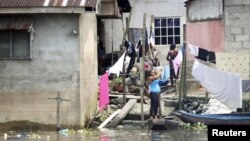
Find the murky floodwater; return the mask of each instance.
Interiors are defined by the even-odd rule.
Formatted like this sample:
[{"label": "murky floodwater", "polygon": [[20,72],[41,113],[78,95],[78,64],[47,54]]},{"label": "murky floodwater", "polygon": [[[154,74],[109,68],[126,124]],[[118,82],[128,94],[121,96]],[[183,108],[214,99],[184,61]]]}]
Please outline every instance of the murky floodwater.
[{"label": "murky floodwater", "polygon": [[[181,130],[163,131],[152,131],[145,129],[137,128],[133,128],[129,127],[131,128],[113,129],[105,129],[100,131],[96,131],[88,133],[78,133],[70,134],[66,132],[57,134],[56,132],[41,132],[36,133],[37,136],[30,138],[23,139],[21,140],[34,141],[207,141],[207,134],[206,130],[200,131]],[[7,141],[13,141],[20,140],[20,139],[9,138]],[[5,140],[3,136],[1,136],[0,140]]]}]

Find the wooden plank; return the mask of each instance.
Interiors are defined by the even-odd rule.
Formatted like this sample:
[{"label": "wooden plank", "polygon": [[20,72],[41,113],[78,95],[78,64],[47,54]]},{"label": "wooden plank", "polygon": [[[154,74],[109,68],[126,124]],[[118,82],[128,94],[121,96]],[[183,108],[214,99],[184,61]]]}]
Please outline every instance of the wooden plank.
[{"label": "wooden plank", "polygon": [[[117,91],[112,91],[109,93],[114,94],[119,94],[121,95],[124,94]],[[126,92],[127,95],[139,95],[139,93],[132,93]]]},{"label": "wooden plank", "polygon": [[[126,98],[131,99],[141,99],[141,96],[127,95]],[[117,95],[109,94],[109,97],[115,97],[116,98],[123,97],[123,95]],[[149,98],[144,96],[144,100],[148,100]]]},{"label": "wooden plank", "polygon": [[[140,82],[143,86],[145,82],[145,72],[144,68],[145,60],[144,60],[145,58],[145,54],[146,44],[145,40],[149,40],[147,39],[146,38],[146,13],[144,13],[143,16],[143,30],[142,41],[141,39],[142,43],[142,57],[140,61],[141,70],[140,73]],[[142,128],[144,128],[144,110],[143,106],[144,92],[144,87],[142,87],[140,88],[141,100],[141,114]]]},{"label": "wooden plank", "polygon": [[109,123],[121,110],[122,109],[118,109],[118,110],[108,117],[97,129],[101,129]]},{"label": "wooden plank", "polygon": [[137,101],[136,99],[130,99],[122,109],[120,113],[119,111],[119,114],[110,122],[109,123],[107,126],[109,128],[113,128],[117,126],[125,117],[132,109],[135,105]]}]

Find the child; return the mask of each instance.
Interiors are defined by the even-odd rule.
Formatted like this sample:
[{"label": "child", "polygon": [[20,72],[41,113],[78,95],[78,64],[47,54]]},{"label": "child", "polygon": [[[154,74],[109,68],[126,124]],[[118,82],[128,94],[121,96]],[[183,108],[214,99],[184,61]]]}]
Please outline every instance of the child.
[{"label": "child", "polygon": [[152,70],[150,73],[150,75],[147,80],[149,84],[150,97],[151,101],[150,112],[150,119],[157,119],[157,115],[159,106],[159,94],[161,90],[159,84],[160,72],[157,72]]}]

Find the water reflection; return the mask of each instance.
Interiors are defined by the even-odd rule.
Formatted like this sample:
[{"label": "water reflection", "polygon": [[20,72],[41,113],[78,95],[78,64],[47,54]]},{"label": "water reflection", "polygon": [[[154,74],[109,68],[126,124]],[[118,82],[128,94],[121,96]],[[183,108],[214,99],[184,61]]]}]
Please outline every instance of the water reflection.
[{"label": "water reflection", "polygon": [[161,141],[161,135],[157,132],[152,132],[151,137],[151,141]]},{"label": "water reflection", "polygon": [[101,134],[99,137],[99,141],[111,141],[111,137],[106,134]]},{"label": "water reflection", "polygon": [[[138,127],[139,128],[134,128],[112,129],[105,129],[101,131],[97,131],[92,134],[77,133],[73,134],[69,134],[65,133],[61,134],[57,134],[56,132],[48,132],[36,133],[41,137],[40,139],[36,138],[30,138],[25,140],[30,141],[42,141],[40,140],[47,141],[207,141],[207,131],[196,131],[182,130],[160,131],[151,131],[146,129],[142,129]],[[0,140],[3,140],[3,135],[1,135]],[[6,141],[11,141],[11,139],[7,139]]]}]

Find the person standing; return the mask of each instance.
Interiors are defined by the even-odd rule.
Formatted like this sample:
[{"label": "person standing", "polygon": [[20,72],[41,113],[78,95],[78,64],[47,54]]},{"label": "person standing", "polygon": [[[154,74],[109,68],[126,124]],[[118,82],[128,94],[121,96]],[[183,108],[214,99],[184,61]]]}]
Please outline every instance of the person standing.
[{"label": "person standing", "polygon": [[174,84],[174,80],[173,82],[174,77],[176,80],[178,77],[178,72],[176,76],[175,74],[174,67],[173,65],[173,61],[177,55],[179,53],[177,52],[179,51],[175,50],[176,46],[175,44],[171,44],[170,46],[170,50],[167,55],[166,59],[169,61],[170,69],[170,74],[171,86],[175,85]]},{"label": "person standing", "polygon": [[149,85],[148,87],[149,87],[151,103],[150,108],[150,119],[156,119],[159,117],[157,117],[159,105],[159,95],[161,91],[161,89],[159,85],[159,80],[161,73],[157,71],[152,70],[150,73],[150,75],[147,80]]}]

